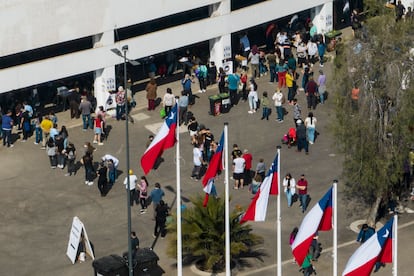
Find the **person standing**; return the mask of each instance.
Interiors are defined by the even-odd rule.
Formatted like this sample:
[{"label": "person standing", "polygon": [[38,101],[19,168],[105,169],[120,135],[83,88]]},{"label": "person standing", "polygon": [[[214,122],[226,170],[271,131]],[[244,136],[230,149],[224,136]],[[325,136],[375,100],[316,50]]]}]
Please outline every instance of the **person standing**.
[{"label": "person standing", "polygon": [[375,234],[375,229],[367,224],[363,224],[361,229],[357,237],[356,241],[362,244],[366,241],[373,235]]},{"label": "person standing", "polygon": [[115,96],[116,106],[116,118],[118,121],[122,119],[124,116],[126,119],[125,111],[126,97],[125,92],[123,86],[119,86],[118,89],[118,90]]},{"label": "person standing", "polygon": [[262,111],[262,116],[261,120],[265,120],[263,119],[269,120],[269,113],[270,115],[269,101],[268,94],[265,90],[261,99]]},{"label": "person standing", "polygon": [[250,114],[252,114],[256,112],[257,106],[258,97],[257,92],[257,85],[254,79],[251,79],[250,82],[250,90],[248,96],[248,101],[250,110],[247,112]]},{"label": "person standing", "polygon": [[280,89],[284,87],[286,87],[286,73],[288,70],[288,65],[285,63],[283,59],[280,59],[279,63],[276,65],[276,69],[278,82],[278,88]]},{"label": "person standing", "polygon": [[166,219],[169,214],[168,205],[162,200],[161,199],[158,205],[155,210],[156,214],[156,221],[153,236],[155,239],[159,233],[160,234],[162,239],[166,236]]},{"label": "person standing", "polygon": [[229,74],[227,80],[228,84],[228,88],[230,96],[230,101],[232,106],[236,105],[238,101],[237,97],[237,93],[238,85],[240,81],[240,78],[238,74],[234,73],[233,74]]},{"label": "person standing", "polygon": [[139,250],[139,248],[140,242],[138,237],[137,236],[135,231],[131,231],[131,238],[130,236],[131,242],[131,248],[133,259],[136,254],[137,250]]},{"label": "person standing", "polygon": [[171,88],[167,88],[166,92],[163,98],[163,108],[164,106],[166,116],[168,117],[175,102],[175,97],[172,92],[172,90]]},{"label": "person standing", "polygon": [[236,190],[240,188],[243,189],[244,185],[244,177],[245,161],[246,160],[241,157],[241,152],[239,153],[237,153],[237,157],[233,160],[233,177],[235,181],[235,183],[233,189],[237,189]]},{"label": "person standing", "polygon": [[278,87],[277,89],[274,94],[273,93],[272,99],[274,102],[275,107],[277,115],[277,121],[281,123],[283,122],[284,116],[283,104],[284,102],[284,97],[282,93]]},{"label": "person standing", "polygon": [[252,166],[252,162],[253,158],[251,153],[247,150],[249,149],[244,149],[242,157],[245,161],[244,176],[244,184],[248,185],[249,184],[251,183],[252,179],[252,172],[251,170]]},{"label": "person standing", "polygon": [[294,85],[294,71],[293,73],[292,69],[289,69],[286,74],[285,77],[286,81],[286,85],[288,89],[288,100],[289,102],[294,98],[296,93]]},{"label": "person standing", "polygon": [[318,88],[318,92],[321,105],[322,103],[323,105],[325,100],[326,84],[326,76],[325,76],[323,71],[321,70],[319,70],[319,74],[317,82]]},{"label": "person standing", "polygon": [[295,193],[295,188],[296,184],[295,180],[291,175],[289,172],[285,177],[283,181],[284,190],[287,200],[288,207],[291,207],[292,203],[292,199]]},{"label": "person standing", "polygon": [[151,78],[145,89],[147,93],[146,96],[146,97],[148,101],[148,107],[147,109],[148,111],[155,110],[155,100],[157,97],[157,84],[154,78]]},{"label": "person standing", "polygon": [[54,169],[57,167],[57,163],[56,150],[55,142],[50,136],[46,144],[46,152],[49,158],[50,164],[52,169]]},{"label": "person standing", "polygon": [[199,63],[199,64],[197,77],[199,81],[200,90],[199,91],[200,93],[204,93],[206,92],[206,88],[207,72],[207,66],[202,62]]},{"label": "person standing", "polygon": [[262,179],[263,181],[265,177],[266,166],[264,162],[264,159],[262,158],[260,158],[258,164],[257,162],[256,168],[255,175],[260,175]]},{"label": "person standing", "polygon": [[66,172],[65,176],[71,176],[72,174],[76,174],[75,162],[76,158],[76,149],[73,143],[69,142],[67,147],[65,151],[66,158],[67,162],[67,174]]},{"label": "person standing", "polygon": [[130,202],[130,206],[134,206],[134,200],[136,204],[139,204],[138,199],[136,193],[136,186],[138,179],[136,175],[134,175],[133,170],[130,169],[128,173],[129,175],[125,178],[124,183],[124,184],[127,190],[128,188],[128,177],[129,179],[129,184]]},{"label": "person standing", "polygon": [[223,93],[227,92],[225,90],[226,78],[227,76],[223,68],[221,67],[219,68],[218,79],[218,83],[219,93]]},{"label": "person standing", "polygon": [[102,197],[105,197],[107,193],[107,182],[108,184],[107,175],[107,168],[104,162],[101,162],[99,166],[97,174],[98,176],[98,188]]},{"label": "person standing", "polygon": [[395,6],[396,18],[396,22],[400,21],[404,15],[406,10],[405,6],[402,4],[400,0],[397,3],[396,8]]},{"label": "person standing", "polygon": [[299,120],[301,120],[301,108],[299,104],[298,105],[297,100],[295,97],[292,102],[293,102],[293,119],[296,126],[297,126],[298,119]]},{"label": "person standing", "polygon": [[11,143],[11,134],[13,126],[12,111],[8,109],[7,113],[2,116],[2,124],[3,142],[3,146],[6,146],[7,143],[7,147],[11,147],[15,146]]},{"label": "person standing", "polygon": [[181,85],[182,83],[183,90],[188,97],[189,99],[189,104],[190,106],[194,104],[195,103],[195,99],[194,99],[191,86],[194,81],[194,77],[190,77],[190,75],[186,73],[184,79],[181,80]]},{"label": "person standing", "polygon": [[248,61],[250,61],[251,71],[252,75],[252,79],[259,78],[260,76],[259,66],[260,60],[260,55],[258,49],[256,45],[254,45],[253,44],[252,49],[248,56]]},{"label": "person standing", "polygon": [[92,124],[91,119],[91,114],[92,104],[87,100],[86,96],[82,96],[81,102],[79,106],[79,109],[82,115],[83,127],[83,131],[86,131],[91,124]]},{"label": "person standing", "polygon": [[95,126],[94,133],[95,131],[93,143],[97,143],[99,145],[103,145],[102,141],[101,140],[101,135],[103,132],[103,123],[104,125],[101,115],[98,115],[96,119],[95,117]]},{"label": "person standing", "polygon": [[311,76],[305,88],[305,94],[307,98],[307,105],[309,110],[313,109],[315,110],[316,108],[317,100],[316,96],[318,92],[318,86],[315,81],[314,82],[313,76]]},{"label": "person standing", "polygon": [[102,158],[102,161],[107,162],[109,182],[112,186],[115,181],[117,177],[117,169],[119,164],[119,160],[115,157],[109,154],[105,154]]},{"label": "person standing", "polygon": [[201,177],[200,173],[201,169],[201,167],[203,164],[203,156],[202,152],[198,143],[196,143],[194,144],[193,153],[193,163],[194,165],[191,176],[191,179],[198,181]]},{"label": "person standing", "polygon": [[313,112],[309,112],[308,116],[305,120],[305,125],[307,133],[307,140],[309,143],[310,144],[314,144],[316,128],[317,119],[314,117]]},{"label": "person standing", "polygon": [[305,212],[307,208],[308,198],[307,190],[308,186],[308,182],[305,178],[305,176],[306,175],[302,174],[296,185],[297,190],[298,188],[298,193],[302,210],[302,214],[303,213]]},{"label": "person standing", "polygon": [[277,58],[274,52],[275,51],[271,51],[267,56],[266,58],[268,62],[270,74],[270,83],[274,83],[276,79],[276,62]]},{"label": "person standing", "polygon": [[42,131],[44,138],[43,136],[42,145],[42,149],[45,149],[46,147],[46,142],[48,141],[50,133],[50,129],[51,130],[53,126],[53,122],[50,120],[48,116],[45,116],[41,122],[40,125],[40,127]]},{"label": "person standing", "polygon": [[147,205],[146,201],[148,197],[148,187],[149,185],[147,180],[145,176],[141,176],[141,179],[139,183],[137,183],[137,184],[139,191],[139,199],[141,206],[141,208],[140,213],[142,214],[146,213],[147,209]]},{"label": "person standing", "polygon": [[319,40],[317,42],[317,46],[318,52],[320,63],[320,67],[323,67],[324,65],[324,55],[326,50],[326,46],[323,40],[323,39],[322,35]]},{"label": "person standing", "polygon": [[308,147],[308,143],[307,139],[306,128],[303,123],[302,120],[298,119],[296,122],[297,127],[296,128],[297,146],[297,152],[301,152],[303,148],[304,149],[306,154],[309,154]]},{"label": "person standing", "polygon": [[161,187],[160,182],[159,184],[158,182],[154,184],[155,188],[151,191],[150,195],[153,207],[153,220],[155,220],[156,216],[156,209],[160,203],[163,198],[165,194]]},{"label": "person standing", "polygon": [[181,94],[181,96],[178,101],[179,109],[179,123],[181,126],[184,122],[184,126],[188,124],[188,118],[187,114],[189,101],[188,95],[184,92],[186,91],[182,91]]}]

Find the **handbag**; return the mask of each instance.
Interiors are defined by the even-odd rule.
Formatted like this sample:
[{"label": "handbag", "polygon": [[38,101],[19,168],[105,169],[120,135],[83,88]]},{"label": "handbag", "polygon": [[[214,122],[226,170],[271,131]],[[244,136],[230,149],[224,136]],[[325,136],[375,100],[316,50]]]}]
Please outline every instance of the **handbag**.
[{"label": "handbag", "polygon": [[163,119],[166,115],[165,107],[164,109],[163,107],[160,111],[160,117]]}]

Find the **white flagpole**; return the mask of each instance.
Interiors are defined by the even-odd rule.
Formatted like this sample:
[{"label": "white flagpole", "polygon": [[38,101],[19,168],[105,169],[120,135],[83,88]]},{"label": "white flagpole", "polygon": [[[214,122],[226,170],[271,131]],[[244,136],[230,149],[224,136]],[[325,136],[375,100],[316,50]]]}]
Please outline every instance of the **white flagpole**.
[{"label": "white flagpole", "polygon": [[230,264],[231,260],[230,249],[231,244],[230,241],[230,230],[229,199],[229,168],[228,159],[229,155],[228,148],[228,124],[226,121],[224,124],[224,141],[225,159],[224,163],[225,169],[225,250],[226,272],[226,276],[230,276],[231,274],[231,268]]},{"label": "white flagpole", "polygon": [[278,161],[277,167],[278,177],[278,182],[277,209],[277,276],[282,276],[282,272],[281,247],[281,219],[280,198],[280,184],[281,186],[280,177],[281,173],[280,172],[280,151],[281,147],[279,146],[277,147]]},{"label": "white flagpole", "polygon": [[337,185],[338,181],[334,179],[333,184],[333,210],[333,276],[337,276]]},{"label": "white flagpole", "polygon": [[176,191],[177,199],[177,235],[177,274],[178,276],[182,276],[182,228],[181,221],[182,223],[181,214],[181,195],[180,172],[180,152],[179,129],[179,107],[177,103],[177,110],[176,133],[177,144],[176,149],[176,185],[177,193]]},{"label": "white flagpole", "polygon": [[393,266],[393,275],[396,276],[398,275],[397,267],[398,253],[398,216],[396,213],[394,216],[393,228],[394,226],[393,233],[393,244],[392,242],[393,248],[393,254],[392,258]]}]

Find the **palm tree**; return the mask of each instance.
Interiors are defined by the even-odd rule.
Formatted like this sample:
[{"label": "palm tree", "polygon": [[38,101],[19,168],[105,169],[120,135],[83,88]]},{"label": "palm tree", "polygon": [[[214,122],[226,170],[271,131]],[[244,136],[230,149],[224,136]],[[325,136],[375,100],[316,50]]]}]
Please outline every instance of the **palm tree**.
[{"label": "palm tree", "polygon": [[[201,264],[201,270],[216,272],[223,271],[225,267],[225,204],[223,199],[210,199],[207,207],[203,207],[203,198],[199,195],[195,198],[191,198],[193,207],[186,209],[182,215],[182,250],[183,258],[188,263],[196,261]],[[253,257],[261,261],[263,256],[267,256],[265,252],[254,247],[263,243],[263,238],[252,233],[252,229],[250,225],[238,223],[241,215],[240,211],[234,210],[230,215],[231,261],[242,266],[248,264],[242,259]],[[174,219],[172,224],[168,225],[168,229],[171,234],[169,238],[168,256],[172,257],[176,257],[176,245],[177,239],[176,232],[177,228],[176,219]]]}]

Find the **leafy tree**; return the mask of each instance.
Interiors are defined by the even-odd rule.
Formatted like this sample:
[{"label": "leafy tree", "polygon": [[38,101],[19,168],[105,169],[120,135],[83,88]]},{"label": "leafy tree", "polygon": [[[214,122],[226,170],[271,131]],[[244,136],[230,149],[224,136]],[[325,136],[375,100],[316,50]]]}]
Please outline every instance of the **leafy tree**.
[{"label": "leafy tree", "polygon": [[[407,158],[410,147],[413,143],[414,115],[414,109],[413,50],[414,44],[413,37],[414,31],[412,22],[408,20],[404,22],[395,22],[395,15],[385,10],[383,6],[375,5],[379,1],[371,0],[370,4],[377,16],[368,18],[362,30],[357,34],[355,39],[346,43],[340,47],[335,61],[336,103],[336,119],[333,124],[339,147],[345,156],[343,170],[344,175],[347,179],[345,191],[349,198],[357,199],[360,204],[371,207],[368,220],[371,224],[376,220],[381,202],[386,203],[390,196],[398,196],[401,191],[399,183],[403,172],[403,163]],[[360,88],[357,110],[352,108],[351,91],[354,84]]]},{"label": "leafy tree", "polygon": [[[223,199],[210,199],[207,207],[203,207],[203,199],[200,195],[195,198],[191,198],[192,207],[185,210],[182,215],[182,249],[183,259],[190,261],[201,261],[203,270],[215,272],[223,271],[225,267],[225,205]],[[252,233],[252,228],[247,224],[240,224],[239,219],[241,212],[234,210],[230,215],[231,260],[241,265],[245,265],[244,258],[254,257],[262,261],[262,257],[266,255],[263,251],[254,247],[263,243],[263,239],[259,236]],[[176,257],[176,244],[177,240],[176,235],[177,228],[176,219],[167,227],[172,235],[168,235],[169,243],[167,254],[172,257]]]}]

